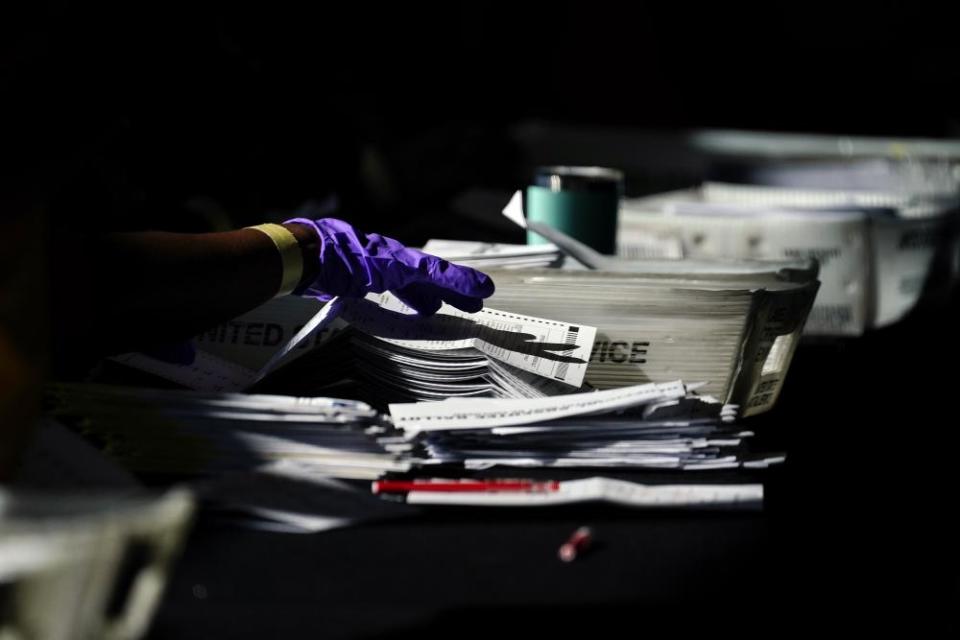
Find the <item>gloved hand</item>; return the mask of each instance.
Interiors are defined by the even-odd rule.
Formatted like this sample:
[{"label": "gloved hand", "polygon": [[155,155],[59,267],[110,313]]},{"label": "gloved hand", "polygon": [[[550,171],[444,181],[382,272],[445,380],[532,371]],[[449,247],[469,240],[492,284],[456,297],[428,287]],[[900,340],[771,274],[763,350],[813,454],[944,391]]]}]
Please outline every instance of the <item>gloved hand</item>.
[{"label": "gloved hand", "polygon": [[476,312],[483,308],[483,300],[494,293],[494,283],[487,275],[469,267],[454,264],[435,256],[405,246],[396,240],[377,234],[364,234],[346,222],[332,218],[313,220],[305,218],[295,218],[285,222],[307,225],[315,229],[320,241],[318,254],[319,270],[317,278],[303,290],[300,294],[326,299],[336,295],[347,297],[362,297],[369,292],[380,293],[389,290],[406,304],[422,315],[434,314],[444,302],[467,312]]}]

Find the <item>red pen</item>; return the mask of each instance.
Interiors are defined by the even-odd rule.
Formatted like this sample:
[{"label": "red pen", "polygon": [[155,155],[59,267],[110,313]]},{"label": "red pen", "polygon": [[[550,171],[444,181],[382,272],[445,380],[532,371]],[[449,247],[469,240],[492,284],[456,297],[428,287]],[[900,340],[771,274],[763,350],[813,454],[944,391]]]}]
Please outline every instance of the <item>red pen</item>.
[{"label": "red pen", "polygon": [[460,480],[451,480],[445,479],[427,480],[420,479],[416,480],[390,480],[374,481],[372,485],[372,493],[406,493],[416,491],[445,492],[550,492],[559,490],[560,485],[559,481],[538,481],[518,479]]}]

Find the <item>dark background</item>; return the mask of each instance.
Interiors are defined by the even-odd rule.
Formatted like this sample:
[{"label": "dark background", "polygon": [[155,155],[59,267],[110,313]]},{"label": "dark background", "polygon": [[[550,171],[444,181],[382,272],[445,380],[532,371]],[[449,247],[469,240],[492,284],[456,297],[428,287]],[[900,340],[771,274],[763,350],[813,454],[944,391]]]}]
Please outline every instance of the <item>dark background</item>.
[{"label": "dark background", "polygon": [[[856,134],[944,137],[960,133],[958,45],[954,24],[937,8],[919,3],[791,3],[738,8],[715,4],[600,2],[337,3],[235,6],[231,3],[158,4],[148,8],[51,1],[9,8],[1,21],[6,115],[3,123],[9,160],[19,168],[28,160],[44,175],[42,192],[57,196],[56,219],[106,227],[195,229],[253,223],[336,193],[344,216],[384,232],[401,233],[418,219],[441,224],[452,197],[469,187],[515,188],[527,181],[532,160],[576,160],[592,151],[589,139],[565,153],[535,154],[515,125],[529,123],[605,129],[614,135],[637,131],[661,135],[661,146],[635,144],[630,155],[649,166],[689,128],[716,127]],[[635,193],[664,186],[644,175],[627,175]],[[701,177],[673,175],[671,184]]]},{"label": "dark background", "polygon": [[[697,182],[707,165],[684,147],[684,131],[706,127],[944,138],[960,135],[956,25],[939,6],[916,3],[776,3],[734,11],[724,4],[579,2],[470,3],[317,3],[310,8],[197,3],[181,9],[165,4],[148,9],[51,2],[8,8],[1,23],[6,184],[48,204],[49,221],[59,228],[209,230],[279,219],[307,201],[322,203],[335,194],[341,217],[412,243],[436,236],[520,241],[516,232],[457,211],[456,198],[472,187],[506,193],[523,185],[536,162],[599,162],[610,139],[628,165],[628,192],[638,194]],[[537,514],[454,512],[313,536],[289,537],[224,529],[200,522],[175,577],[153,634],[163,638],[403,634],[567,635],[696,631],[756,635],[801,632],[956,631],[957,582],[955,363],[958,309],[956,298],[861,340],[804,346],[798,354],[779,407],[753,424],[790,455],[784,468],[768,478],[769,508],[761,514],[688,514],[589,509]],[[593,524],[602,546],[574,566],[562,566],[554,557],[556,546],[579,524]]]}]

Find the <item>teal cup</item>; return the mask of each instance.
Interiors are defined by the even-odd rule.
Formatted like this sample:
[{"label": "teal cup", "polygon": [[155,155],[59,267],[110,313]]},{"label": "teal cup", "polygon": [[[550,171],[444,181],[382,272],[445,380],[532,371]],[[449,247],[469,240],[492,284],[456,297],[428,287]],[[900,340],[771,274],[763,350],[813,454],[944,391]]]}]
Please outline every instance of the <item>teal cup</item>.
[{"label": "teal cup", "polygon": [[[619,170],[597,167],[578,167],[555,166],[539,168],[536,172],[533,182],[526,190],[525,214],[528,220],[544,223],[561,231],[603,254],[612,255],[616,252],[617,218],[619,202],[623,192],[623,174]],[[549,242],[534,232],[527,230],[527,244],[541,244]]]}]

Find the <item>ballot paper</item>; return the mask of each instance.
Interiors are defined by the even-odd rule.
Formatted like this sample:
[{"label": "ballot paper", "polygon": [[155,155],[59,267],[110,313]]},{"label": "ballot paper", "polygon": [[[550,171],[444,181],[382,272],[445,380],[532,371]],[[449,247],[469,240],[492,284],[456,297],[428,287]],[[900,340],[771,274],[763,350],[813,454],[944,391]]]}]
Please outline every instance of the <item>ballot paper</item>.
[{"label": "ballot paper", "polygon": [[809,335],[861,335],[865,330],[894,323],[917,305],[924,290],[947,285],[955,275],[935,266],[940,262],[949,263],[948,255],[956,254],[955,220],[958,200],[955,185],[952,193],[938,186],[932,191],[916,185],[884,191],[873,189],[829,189],[713,183],[698,188],[625,201],[621,209],[617,253],[630,255],[632,243],[650,233],[672,235],[683,244],[686,259],[740,258],[812,258],[820,261],[822,286],[805,329]]},{"label": "ballot paper", "polygon": [[654,401],[684,397],[686,393],[686,388],[680,380],[668,383],[640,385],[602,391],[572,394],[563,396],[528,399],[452,399],[438,403],[393,403],[389,408],[394,425],[408,433],[436,430],[470,429],[500,427],[578,416],[617,411],[644,405]]},{"label": "ballot paper", "polygon": [[595,329],[586,325],[564,323],[487,308],[471,315],[445,305],[432,317],[419,316],[389,293],[384,293],[357,300],[343,300],[338,321],[344,325],[334,336],[293,361],[276,368],[251,388],[259,391],[311,395],[348,380],[356,386],[350,391],[380,407],[397,400],[440,400],[452,397],[476,396],[503,397],[537,397],[570,393],[582,387]]},{"label": "ballot paper", "polygon": [[419,316],[389,292],[371,294],[364,300],[345,300],[343,316],[354,327],[389,344],[429,352],[472,348],[493,359],[519,369],[578,388],[582,385],[595,333],[594,327],[507,312],[487,307],[476,313],[465,313],[445,304],[435,315],[428,317]]},{"label": "ballot paper", "polygon": [[[448,398],[480,396],[504,398],[527,398],[566,394],[576,391],[576,387],[511,366],[486,356],[474,349],[420,350],[403,347],[359,333],[347,333],[350,339],[351,374],[364,391],[364,395],[380,406],[392,401],[409,400],[443,400]],[[287,386],[290,376],[305,373],[306,368],[295,365],[278,380],[280,389]],[[299,364],[314,362],[321,364],[330,354],[330,349],[324,349]]]},{"label": "ballot paper", "polygon": [[411,491],[406,494],[406,503],[414,505],[441,505],[507,507],[525,507],[550,506],[591,502],[603,502],[630,507],[663,508],[725,508],[760,509],[763,504],[763,485],[758,483],[744,484],[690,484],[650,485],[602,477],[556,482],[548,490],[505,492],[461,492]]}]

